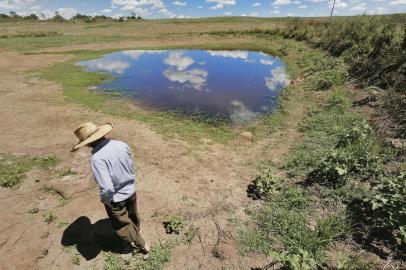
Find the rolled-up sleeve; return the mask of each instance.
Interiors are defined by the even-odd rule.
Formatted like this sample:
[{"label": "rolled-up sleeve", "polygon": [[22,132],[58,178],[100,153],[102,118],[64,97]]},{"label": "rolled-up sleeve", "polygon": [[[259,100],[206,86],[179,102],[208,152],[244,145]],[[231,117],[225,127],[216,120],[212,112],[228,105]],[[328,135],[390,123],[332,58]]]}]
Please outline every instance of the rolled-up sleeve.
[{"label": "rolled-up sleeve", "polygon": [[114,188],[107,165],[105,162],[92,160],[92,163],[91,163],[94,176],[95,180],[98,184],[100,188],[100,195],[101,199],[104,204],[109,205],[113,198],[114,192]]}]

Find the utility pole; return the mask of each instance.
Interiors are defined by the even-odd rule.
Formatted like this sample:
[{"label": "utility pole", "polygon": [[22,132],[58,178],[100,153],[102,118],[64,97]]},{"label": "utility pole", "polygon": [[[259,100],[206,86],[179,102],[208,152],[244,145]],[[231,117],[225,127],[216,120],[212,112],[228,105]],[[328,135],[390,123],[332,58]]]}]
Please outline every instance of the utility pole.
[{"label": "utility pole", "polygon": [[333,4],[330,16],[330,20],[332,18],[335,6],[336,2],[336,0],[333,0]]}]

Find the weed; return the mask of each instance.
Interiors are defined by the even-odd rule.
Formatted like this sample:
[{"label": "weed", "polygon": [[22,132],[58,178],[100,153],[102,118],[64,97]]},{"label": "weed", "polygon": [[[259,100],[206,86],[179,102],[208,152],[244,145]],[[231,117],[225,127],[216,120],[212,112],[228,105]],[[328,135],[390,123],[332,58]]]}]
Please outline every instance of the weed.
[{"label": "weed", "polygon": [[170,259],[170,253],[169,248],[162,245],[159,245],[152,248],[148,260],[142,261],[138,264],[138,269],[141,270],[156,270],[163,269],[163,267]]},{"label": "weed", "polygon": [[189,226],[187,230],[184,233],[182,241],[187,244],[191,244],[191,243],[196,235],[197,230],[191,225],[192,226]]},{"label": "weed", "polygon": [[60,228],[66,227],[66,226],[70,223],[65,221],[62,221],[58,222],[58,223],[57,227]]},{"label": "weed", "polygon": [[300,249],[299,249],[298,253],[291,254],[287,252],[280,253],[274,252],[272,253],[272,257],[276,260],[282,263],[284,267],[288,269],[295,270],[310,270],[317,269],[318,264],[315,260],[306,250]]},{"label": "weed", "polygon": [[123,270],[125,265],[125,263],[123,259],[117,254],[110,252],[106,252],[105,254],[104,252],[105,260],[105,264],[104,269],[107,270]]},{"label": "weed", "polygon": [[342,254],[338,256],[336,264],[336,269],[339,270],[366,270],[373,269],[376,265],[372,262],[364,262],[359,259],[359,257],[355,256],[351,256],[344,254]]},{"label": "weed", "polygon": [[27,212],[30,214],[34,214],[39,212],[39,208],[35,207],[31,209]]},{"label": "weed", "polygon": [[47,155],[49,156],[41,157],[34,157],[33,160],[36,161],[37,165],[42,169],[47,170],[56,165],[58,161],[57,157],[54,155]]},{"label": "weed", "polygon": [[78,254],[75,254],[72,258],[72,263],[75,265],[80,265],[81,261],[80,263],[80,258]]},{"label": "weed", "polygon": [[56,218],[54,214],[50,211],[49,211],[43,215],[44,219],[44,221],[48,224],[52,223]]},{"label": "weed", "polygon": [[184,220],[182,216],[176,214],[172,214],[167,216],[164,222],[163,222],[166,233],[171,234],[173,233],[178,234],[183,230],[184,226]]},{"label": "weed", "polygon": [[58,174],[63,177],[64,176],[74,175],[78,173],[77,172],[71,168],[67,168],[63,170]]},{"label": "weed", "polygon": [[365,199],[371,206],[373,211],[374,219],[376,226],[381,227],[388,227],[391,229],[397,229],[398,233],[404,244],[406,243],[406,174],[399,173],[401,174],[394,176],[378,176],[372,183],[372,192]]},{"label": "weed", "polygon": [[251,198],[252,197],[255,199],[270,197],[271,196],[280,190],[282,187],[281,179],[276,175],[274,169],[270,167],[265,169],[261,170],[259,174],[250,186],[248,187]]}]

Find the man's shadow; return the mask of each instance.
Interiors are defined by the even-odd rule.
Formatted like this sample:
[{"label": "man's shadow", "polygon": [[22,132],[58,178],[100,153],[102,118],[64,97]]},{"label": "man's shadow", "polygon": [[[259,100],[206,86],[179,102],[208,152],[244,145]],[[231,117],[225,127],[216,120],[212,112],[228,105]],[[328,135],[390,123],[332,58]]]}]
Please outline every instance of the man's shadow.
[{"label": "man's shadow", "polygon": [[64,246],[76,246],[77,251],[87,260],[90,260],[94,258],[102,251],[110,251],[116,253],[127,253],[131,252],[128,243],[122,240],[116,235],[112,229],[111,223],[108,218],[100,220],[93,224],[90,222],[89,218],[85,216],[81,216],[67,227],[64,232],[60,243]]}]

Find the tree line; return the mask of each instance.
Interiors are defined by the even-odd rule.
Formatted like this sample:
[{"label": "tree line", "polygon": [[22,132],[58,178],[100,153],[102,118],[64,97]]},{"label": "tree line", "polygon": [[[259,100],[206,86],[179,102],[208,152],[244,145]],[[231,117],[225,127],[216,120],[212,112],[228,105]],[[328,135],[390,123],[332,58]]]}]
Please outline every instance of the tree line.
[{"label": "tree line", "polygon": [[52,17],[48,17],[43,13],[36,14],[34,13],[25,16],[17,14],[15,11],[10,11],[9,14],[0,14],[0,22],[6,22],[10,21],[14,22],[19,21],[38,21],[59,22],[78,21],[87,23],[107,21],[115,21],[119,22],[136,20],[140,20],[143,18],[132,11],[131,16],[123,16],[115,18],[109,16],[101,15],[95,15],[95,16],[80,14],[79,13],[69,19],[64,18],[57,10]]}]

